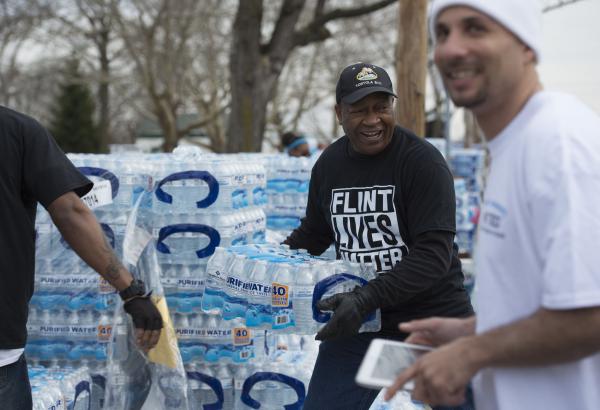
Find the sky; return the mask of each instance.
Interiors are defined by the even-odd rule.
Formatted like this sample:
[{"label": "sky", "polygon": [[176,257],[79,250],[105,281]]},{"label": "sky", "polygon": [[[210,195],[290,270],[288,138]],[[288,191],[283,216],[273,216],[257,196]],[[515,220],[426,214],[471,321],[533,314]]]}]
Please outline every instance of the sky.
[{"label": "sky", "polygon": [[578,2],[544,14],[543,21],[543,29],[542,60],[539,66],[539,70],[543,84],[548,89],[565,91],[576,95],[600,114],[600,0],[583,0]]}]

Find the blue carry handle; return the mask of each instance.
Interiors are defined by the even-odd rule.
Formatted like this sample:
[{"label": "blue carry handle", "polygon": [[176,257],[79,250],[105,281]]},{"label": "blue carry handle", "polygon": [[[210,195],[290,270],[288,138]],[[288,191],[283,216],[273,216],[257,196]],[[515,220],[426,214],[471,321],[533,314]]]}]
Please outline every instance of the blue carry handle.
[{"label": "blue carry handle", "polygon": [[188,379],[192,379],[207,384],[215,393],[217,397],[217,402],[209,404],[204,404],[203,407],[204,410],[220,410],[223,408],[224,400],[224,392],[221,384],[219,380],[213,377],[197,372],[186,372]]},{"label": "blue carry handle", "polygon": [[272,381],[284,383],[294,389],[298,397],[297,402],[282,406],[287,410],[300,410],[302,409],[306,394],[304,383],[297,379],[280,373],[268,372],[257,372],[245,379],[242,389],[241,401],[245,404],[255,409],[259,409],[262,405],[250,396],[250,391],[255,384],[261,381]]},{"label": "blue carry handle", "polygon": [[111,172],[107,170],[102,168],[90,167],[78,167],[78,170],[82,173],[87,176],[94,176],[102,178],[110,181],[111,185],[111,191],[113,200],[117,196],[119,188],[119,181],[117,177]]},{"label": "blue carry handle", "polygon": [[200,179],[207,183],[209,190],[207,197],[197,202],[196,203],[197,208],[206,208],[215,202],[219,193],[219,184],[212,174],[206,171],[185,171],[176,173],[170,175],[161,180],[157,186],[155,194],[158,200],[172,205],[173,197],[162,189],[163,185],[169,182],[181,180],[194,179]]},{"label": "blue carry handle", "polygon": [[220,235],[218,231],[208,225],[198,224],[177,224],[166,226],[160,229],[156,249],[160,252],[166,254],[170,254],[171,252],[167,245],[162,242],[169,236],[176,233],[187,232],[191,232],[202,233],[209,237],[210,242],[205,248],[196,251],[196,255],[201,259],[212,255],[220,243]]},{"label": "blue carry handle", "polygon": [[73,402],[73,407],[75,407],[75,405],[80,394],[86,391],[88,392],[88,402],[87,409],[90,410],[91,406],[91,394],[90,385],[88,381],[81,381],[76,385],[75,390],[75,396]]},{"label": "blue carry handle", "polygon": [[103,223],[100,223],[100,225],[112,248],[115,249],[115,234],[111,227],[107,224]]},{"label": "blue carry handle", "polygon": [[[325,323],[329,321],[331,317],[331,313],[323,313],[316,306],[326,292],[333,287],[342,282],[349,280],[356,282],[362,286],[366,285],[368,281],[360,277],[346,273],[339,273],[330,276],[320,281],[315,285],[313,295],[312,303],[313,319],[319,323]],[[375,313],[371,313],[365,320],[365,322],[375,319]]]}]

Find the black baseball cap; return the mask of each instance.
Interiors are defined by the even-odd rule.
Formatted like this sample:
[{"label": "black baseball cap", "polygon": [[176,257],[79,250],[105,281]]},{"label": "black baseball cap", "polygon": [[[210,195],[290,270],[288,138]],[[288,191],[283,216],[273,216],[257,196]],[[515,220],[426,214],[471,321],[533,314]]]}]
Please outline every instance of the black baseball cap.
[{"label": "black baseball cap", "polygon": [[392,83],[388,74],[384,69],[375,65],[366,63],[359,62],[346,67],[342,70],[336,88],[336,100],[337,104],[343,103],[352,104],[372,93],[381,92],[397,97],[394,93]]}]

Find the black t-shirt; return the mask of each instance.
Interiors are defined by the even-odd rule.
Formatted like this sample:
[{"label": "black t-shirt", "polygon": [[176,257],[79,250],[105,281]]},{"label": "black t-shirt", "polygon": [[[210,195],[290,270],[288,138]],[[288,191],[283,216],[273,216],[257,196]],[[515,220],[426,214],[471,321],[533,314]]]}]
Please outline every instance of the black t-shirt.
[{"label": "black t-shirt", "polygon": [[431,144],[400,127],[396,127],[390,145],[382,152],[373,156],[362,155],[354,151],[345,135],[326,149],[313,167],[306,216],[299,227],[285,240],[290,246],[305,248],[313,254],[321,254],[331,243],[335,244],[338,257],[353,261],[375,263],[382,274],[372,283],[378,294],[378,306],[382,308],[382,330],[397,332],[397,324],[402,321],[431,316],[467,316],[474,313],[463,285],[463,277],[456,245],[452,244],[455,231],[455,200],[453,178],[443,157]]},{"label": "black t-shirt", "polygon": [[2,262],[0,266],[0,349],[23,348],[26,342],[26,325],[28,310],[28,303],[32,295],[34,286],[35,240],[35,220],[37,201],[46,207],[63,194],[74,190],[80,197],[91,189],[92,183],[77,170],[60,149],[47,131],[36,121],[24,115],[0,106],[0,258]]}]

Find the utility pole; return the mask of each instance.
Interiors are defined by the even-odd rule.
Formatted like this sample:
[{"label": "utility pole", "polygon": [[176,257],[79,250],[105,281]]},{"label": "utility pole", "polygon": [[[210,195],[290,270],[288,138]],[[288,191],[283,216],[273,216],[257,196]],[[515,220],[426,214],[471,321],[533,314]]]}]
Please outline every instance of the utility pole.
[{"label": "utility pole", "polygon": [[427,12],[428,0],[399,0],[399,21],[397,45],[395,57],[397,78],[396,85],[396,91],[398,98],[396,108],[397,120],[400,125],[411,130],[419,136],[424,136],[426,119],[424,110],[427,67],[428,33],[427,26]]}]

